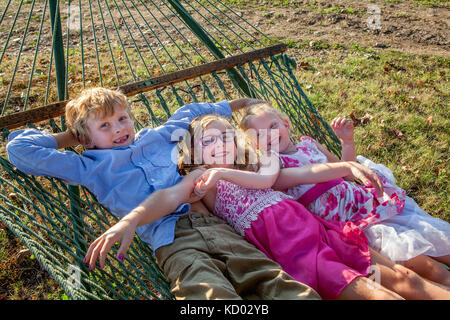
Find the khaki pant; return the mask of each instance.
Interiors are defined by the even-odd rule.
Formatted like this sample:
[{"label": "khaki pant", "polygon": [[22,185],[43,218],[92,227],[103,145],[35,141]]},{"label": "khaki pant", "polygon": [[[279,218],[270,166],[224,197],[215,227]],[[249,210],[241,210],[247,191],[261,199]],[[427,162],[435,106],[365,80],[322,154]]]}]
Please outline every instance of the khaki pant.
[{"label": "khaki pant", "polygon": [[172,292],[177,299],[197,299],[201,300],[210,299],[320,299],[319,295],[311,288],[294,280],[276,263],[269,259],[259,250],[239,235],[223,220],[210,214],[199,214],[191,213],[180,218],[176,225],[174,243],[157,249],[156,254],[157,261],[170,282]]}]

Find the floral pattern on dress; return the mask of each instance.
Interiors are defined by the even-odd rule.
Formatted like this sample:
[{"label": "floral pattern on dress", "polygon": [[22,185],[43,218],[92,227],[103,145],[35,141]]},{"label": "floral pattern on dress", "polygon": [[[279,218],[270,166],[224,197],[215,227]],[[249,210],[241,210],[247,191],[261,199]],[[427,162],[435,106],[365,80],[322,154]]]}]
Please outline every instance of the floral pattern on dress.
[{"label": "floral pattern on dress", "polygon": [[[398,214],[403,210],[405,202],[406,195],[405,191],[394,184],[389,183],[380,171],[372,169],[378,175],[384,186],[384,192],[383,197],[378,197],[375,188],[371,185],[361,185],[348,181],[344,181],[324,193],[306,208],[318,216],[326,220],[343,222],[348,221],[352,221],[361,228],[380,222]],[[312,163],[326,163],[328,158],[320,151],[312,138],[306,137],[301,137],[300,141],[297,145],[297,153],[290,155],[279,154],[283,167],[290,167],[306,165]],[[286,193],[295,199],[299,199],[304,193],[314,186],[314,184],[305,184],[286,189]]]},{"label": "floral pattern on dress", "polygon": [[245,235],[245,229],[250,228],[252,222],[257,220],[259,214],[263,209],[273,205],[285,199],[291,199],[293,198],[281,192],[270,189],[248,189],[224,180],[217,180],[216,199],[215,203],[214,214],[228,222],[235,230],[243,236]]}]

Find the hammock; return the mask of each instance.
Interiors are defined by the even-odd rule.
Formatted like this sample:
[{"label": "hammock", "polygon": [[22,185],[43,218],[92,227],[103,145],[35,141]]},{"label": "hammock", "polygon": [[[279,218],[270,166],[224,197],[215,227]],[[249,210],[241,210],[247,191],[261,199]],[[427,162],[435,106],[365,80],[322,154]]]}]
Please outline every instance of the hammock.
[{"label": "hammock", "polygon": [[[287,47],[268,38],[223,2],[210,0],[184,1],[102,0],[92,1],[15,1],[9,0],[0,17],[3,46],[0,56],[0,73],[4,74],[0,98],[1,111],[0,126],[5,140],[10,130],[26,125],[57,132],[65,129],[63,113],[66,102],[86,87],[101,86],[112,88],[119,87],[128,97],[137,120],[136,129],[158,126],[166,120],[177,107],[193,102],[230,100],[242,96],[256,97],[270,101],[289,115],[296,133],[313,137],[338,156],[341,144],[329,126],[319,115],[302,90],[293,73],[297,65],[285,52]],[[90,271],[82,260],[90,243],[118,220],[84,187],[67,185],[58,179],[26,175],[12,166],[7,159],[3,144],[1,162],[0,219],[27,247],[40,263],[65,291],[69,299],[173,299],[169,285],[156,263],[149,247],[136,236],[124,260],[118,262],[113,249],[103,270]]]}]

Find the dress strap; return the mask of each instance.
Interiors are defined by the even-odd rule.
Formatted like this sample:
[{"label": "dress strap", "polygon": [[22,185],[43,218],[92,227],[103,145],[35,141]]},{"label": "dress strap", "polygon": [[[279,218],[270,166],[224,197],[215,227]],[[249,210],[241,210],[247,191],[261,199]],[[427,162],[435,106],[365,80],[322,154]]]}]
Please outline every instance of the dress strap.
[{"label": "dress strap", "polygon": [[297,201],[299,202],[306,207],[307,206],[318,198],[324,193],[330,189],[344,181],[344,179],[340,178],[332,180],[322,183],[320,183],[316,184],[303,194]]}]

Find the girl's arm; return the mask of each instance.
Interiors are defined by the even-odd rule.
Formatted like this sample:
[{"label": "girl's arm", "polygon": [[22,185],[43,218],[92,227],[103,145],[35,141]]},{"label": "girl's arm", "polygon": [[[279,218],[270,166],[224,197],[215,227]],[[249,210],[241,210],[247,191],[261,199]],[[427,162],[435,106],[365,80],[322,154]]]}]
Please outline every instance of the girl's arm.
[{"label": "girl's arm", "polygon": [[330,125],[338,137],[340,138],[342,146],[342,154],[341,161],[356,161],[356,154],[354,138],[354,127],[352,121],[348,120],[344,118],[338,117],[331,121]]},{"label": "girl's arm", "polygon": [[332,180],[350,175],[352,175],[360,180],[365,184],[371,184],[376,189],[379,196],[383,195],[383,185],[376,173],[370,169],[356,162],[347,161],[349,162],[320,163],[308,165],[300,167],[283,168],[280,173],[277,180],[272,187],[276,190],[284,190],[302,184],[313,184],[326,182]]},{"label": "girl's arm", "polygon": [[[341,141],[342,149],[341,153],[342,153],[341,159],[338,158],[326,149],[323,145],[316,141],[314,141],[317,147],[327,158],[327,162],[352,161],[356,161],[356,152],[354,138],[354,127],[352,122],[344,118],[339,117],[332,120],[330,124],[333,130],[340,139]],[[352,178],[348,180],[353,180]]]},{"label": "girl's arm", "polygon": [[279,160],[275,154],[271,154],[262,158],[262,166],[258,172],[253,172],[233,169],[225,168],[214,168],[206,170],[196,181],[196,186],[194,190],[197,194],[201,195],[211,188],[215,187],[217,180],[225,180],[249,189],[264,189],[272,187],[278,177],[280,171]]},{"label": "girl's arm", "polygon": [[154,192],[138,206],[125,216],[117,223],[96,239],[90,246],[83,261],[89,263],[89,268],[94,270],[98,258],[100,263],[100,268],[103,268],[107,255],[114,243],[118,242],[122,243],[117,253],[117,259],[122,260],[132,242],[137,227],[157,220],[175,211],[181,204],[201,200],[200,196],[193,195],[194,181],[204,170],[199,169],[184,177],[181,182],[169,188],[158,190]]},{"label": "girl's arm", "polygon": [[270,102],[263,100],[256,99],[252,98],[239,98],[237,99],[236,99],[229,101],[230,107],[233,112],[239,110],[243,108],[248,108],[254,105],[264,103],[271,104]]}]

